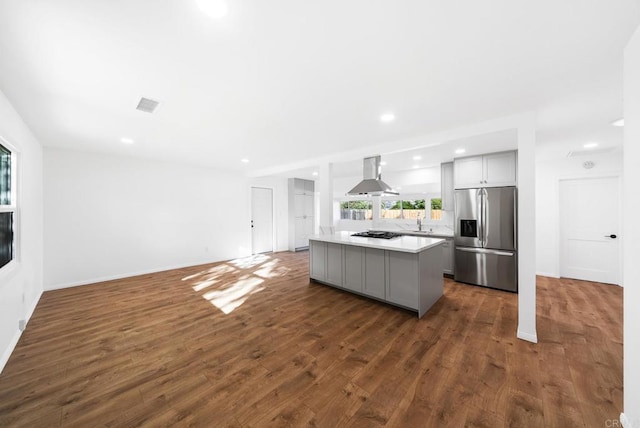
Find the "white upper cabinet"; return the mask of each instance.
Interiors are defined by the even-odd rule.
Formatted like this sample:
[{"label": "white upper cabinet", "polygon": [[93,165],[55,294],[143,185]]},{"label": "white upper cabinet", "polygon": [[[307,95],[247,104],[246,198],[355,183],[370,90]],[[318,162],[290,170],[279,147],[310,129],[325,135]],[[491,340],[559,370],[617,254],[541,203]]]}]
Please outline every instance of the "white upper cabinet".
[{"label": "white upper cabinet", "polygon": [[303,180],[304,182],[304,191],[306,195],[314,195],[315,185],[314,181],[308,180]]},{"label": "white upper cabinet", "polygon": [[509,151],[455,159],[454,162],[454,187],[457,189],[483,187],[491,187],[516,186],[517,180],[517,160],[515,151]]},{"label": "white upper cabinet", "polygon": [[315,184],[314,181],[301,179],[293,179],[294,183],[294,193],[297,195],[313,195],[314,193]]},{"label": "white upper cabinet", "polygon": [[484,182],[483,167],[483,156],[476,156],[474,157],[469,157],[457,159],[454,160],[454,188],[467,188],[482,187]]},{"label": "white upper cabinet", "polygon": [[517,182],[517,160],[515,151],[503,152],[483,156],[483,164],[485,187],[515,186]]},{"label": "white upper cabinet", "polygon": [[454,199],[453,166],[453,162],[446,163],[441,163],[441,190],[442,206],[442,210],[447,211],[454,211]]}]

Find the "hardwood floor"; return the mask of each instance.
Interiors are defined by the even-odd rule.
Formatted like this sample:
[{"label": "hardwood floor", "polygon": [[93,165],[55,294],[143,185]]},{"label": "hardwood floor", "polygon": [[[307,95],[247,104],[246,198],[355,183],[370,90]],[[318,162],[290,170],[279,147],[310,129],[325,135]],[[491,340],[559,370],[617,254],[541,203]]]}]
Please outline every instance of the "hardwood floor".
[{"label": "hardwood floor", "polygon": [[0,378],[0,426],[216,426],[372,426],[417,427],[446,426],[599,427],[618,418],[622,407],[622,291],[619,287],[573,280],[538,279],[538,345],[516,339],[517,295],[461,284],[446,278],[444,297],[419,321],[415,314],[308,281],[308,253],[278,253],[235,264],[231,262],[189,268],[45,293]]}]

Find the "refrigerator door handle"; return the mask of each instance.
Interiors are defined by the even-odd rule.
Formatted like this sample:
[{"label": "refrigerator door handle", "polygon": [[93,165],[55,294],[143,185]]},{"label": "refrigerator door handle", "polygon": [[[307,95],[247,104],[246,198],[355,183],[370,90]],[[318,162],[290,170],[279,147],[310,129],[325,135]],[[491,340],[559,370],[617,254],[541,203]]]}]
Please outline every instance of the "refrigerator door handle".
[{"label": "refrigerator door handle", "polygon": [[479,237],[481,247],[484,247],[485,243],[484,242],[484,230],[483,207],[483,189],[478,189],[476,195],[476,200],[478,212],[479,219],[478,226],[478,239]]},{"label": "refrigerator door handle", "polygon": [[483,229],[483,247],[486,246],[488,239],[488,229],[487,225],[488,219],[488,194],[485,188],[482,189],[483,195],[483,211],[482,215]]},{"label": "refrigerator door handle", "polygon": [[474,253],[486,254],[490,254],[502,256],[507,256],[511,257],[515,256],[515,252],[509,252],[505,251],[495,250],[476,248],[456,247],[456,250],[459,251]]},{"label": "refrigerator door handle", "polygon": [[514,246],[514,250],[518,250],[518,227],[517,229],[518,221],[518,214],[517,205],[518,207],[517,199],[518,201],[517,189],[514,189],[514,193],[513,197],[514,205],[513,210],[514,208],[513,214],[514,212],[513,229],[514,227],[513,236]]}]

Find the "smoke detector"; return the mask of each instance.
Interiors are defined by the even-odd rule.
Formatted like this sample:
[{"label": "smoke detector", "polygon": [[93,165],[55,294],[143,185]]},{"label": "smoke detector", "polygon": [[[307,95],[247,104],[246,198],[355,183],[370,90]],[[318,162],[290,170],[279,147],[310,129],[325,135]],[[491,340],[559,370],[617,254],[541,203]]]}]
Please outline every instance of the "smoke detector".
[{"label": "smoke detector", "polygon": [[153,100],[148,98],[142,97],[139,101],[137,106],[136,108],[137,110],[149,113],[153,113],[159,105],[159,101]]},{"label": "smoke detector", "polygon": [[586,169],[592,169],[595,165],[596,164],[592,161],[586,161],[583,163],[583,167]]}]

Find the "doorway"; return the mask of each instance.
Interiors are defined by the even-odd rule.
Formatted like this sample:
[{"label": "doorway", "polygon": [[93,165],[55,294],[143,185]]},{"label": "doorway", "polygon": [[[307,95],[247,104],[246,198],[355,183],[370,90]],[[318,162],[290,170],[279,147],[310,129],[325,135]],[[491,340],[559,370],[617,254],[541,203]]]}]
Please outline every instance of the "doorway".
[{"label": "doorway", "polygon": [[252,244],[252,254],[257,254],[271,252],[273,251],[273,190],[268,188],[251,187],[251,222]]},{"label": "doorway", "polygon": [[620,284],[620,186],[618,177],[604,177],[598,178],[560,180],[560,200],[560,276],[570,278],[613,284]]}]

